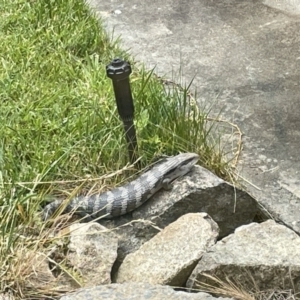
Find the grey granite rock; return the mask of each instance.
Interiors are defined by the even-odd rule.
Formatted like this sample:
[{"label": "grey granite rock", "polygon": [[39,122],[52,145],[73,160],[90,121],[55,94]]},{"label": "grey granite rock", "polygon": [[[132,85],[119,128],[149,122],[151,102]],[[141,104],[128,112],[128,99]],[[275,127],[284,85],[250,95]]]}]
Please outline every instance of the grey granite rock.
[{"label": "grey granite rock", "polygon": [[133,212],[134,219],[142,218],[155,222],[158,226],[163,228],[174,221],[181,216],[187,213],[207,212],[218,225],[220,229],[220,237],[223,237],[233,232],[238,227],[252,222],[258,210],[256,201],[248,194],[221,179],[206,169],[200,166],[195,166],[192,172],[185,176],[174,184],[172,191],[168,192],[159,192],[155,197]]},{"label": "grey granite rock", "polygon": [[[82,289],[72,294],[65,295],[59,299],[64,300],[161,300],[165,299],[172,300],[209,300],[218,299],[210,295],[205,293],[201,293],[193,294],[181,291],[177,292],[168,286],[154,285],[143,283],[126,283],[122,284],[114,284],[99,286],[92,288],[86,289]],[[218,298],[220,300],[229,300],[229,298]]]},{"label": "grey granite rock", "polygon": [[68,255],[70,262],[80,274],[83,280],[85,288],[98,285],[111,283],[111,270],[117,256],[118,239],[115,234],[104,227],[96,223],[88,223],[86,224],[72,224],[70,227],[70,242],[69,246],[70,252]]},{"label": "grey granite rock", "polygon": [[275,223],[272,219],[260,224],[254,223],[240,227],[231,235],[218,242],[208,252],[204,254],[187,282],[187,287],[192,288],[200,288],[203,283],[215,284],[212,280],[206,277],[205,274],[217,277],[223,281],[229,280],[242,285],[244,289],[248,291],[253,290],[255,284],[257,290],[276,289],[300,291],[300,238],[296,233],[284,226]]},{"label": "grey granite rock", "polygon": [[[106,227],[113,229],[117,228],[116,232],[119,238],[119,245],[117,262],[114,266],[118,269],[126,255],[139,249],[145,242],[149,240],[159,232],[159,228],[162,229],[183,215],[189,213],[207,212],[218,225],[220,229],[220,238],[231,233],[238,227],[252,222],[258,210],[256,201],[244,191],[235,188],[230,184],[219,178],[206,169],[196,165],[192,172],[174,182],[172,190],[159,192],[143,205],[134,211],[132,215],[126,215],[113,220],[101,220],[101,223]],[[113,272],[113,281],[115,276],[115,272]]]},{"label": "grey granite rock", "polygon": [[219,230],[217,224],[205,213],[200,213],[196,214],[187,214],[181,217],[176,221],[168,226],[149,241],[142,245],[140,249],[134,253],[128,255],[125,259],[118,271],[116,280],[118,283],[129,282],[143,282],[153,284],[162,284],[176,286],[183,286],[194,268],[204,252],[216,242]]}]

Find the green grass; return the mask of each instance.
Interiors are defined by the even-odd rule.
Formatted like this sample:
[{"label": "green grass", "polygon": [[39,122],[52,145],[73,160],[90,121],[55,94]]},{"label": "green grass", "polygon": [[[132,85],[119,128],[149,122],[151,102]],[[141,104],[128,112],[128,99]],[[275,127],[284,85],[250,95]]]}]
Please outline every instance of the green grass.
[{"label": "green grass", "polygon": [[[213,127],[207,123],[207,112],[199,111],[194,101],[189,95],[188,88],[168,90],[152,73],[143,69],[137,69],[133,59],[119,48],[117,41],[112,41],[102,28],[100,23],[81,0],[0,0],[0,117],[1,121],[0,134],[0,258],[0,291],[13,291],[17,295],[24,297],[26,279],[16,255],[24,249],[36,249],[44,228],[38,218],[38,213],[49,195],[70,195],[76,187],[82,184],[82,179],[95,178],[116,172],[128,163],[127,150],[123,132],[123,127],[117,113],[111,80],[106,77],[105,67],[114,57],[122,57],[132,62],[133,73],[131,77],[132,90],[135,101],[136,117],[136,124],[139,146],[139,152],[143,166],[150,164],[154,158],[162,154],[171,155],[181,152],[191,151],[199,153],[201,165],[205,166],[224,178],[230,175],[231,169],[209,137]],[[125,179],[124,172],[120,175],[97,181],[98,186],[114,186]],[[39,238],[27,237],[29,228],[38,233]],[[85,185],[85,189],[93,187],[94,181]]]}]

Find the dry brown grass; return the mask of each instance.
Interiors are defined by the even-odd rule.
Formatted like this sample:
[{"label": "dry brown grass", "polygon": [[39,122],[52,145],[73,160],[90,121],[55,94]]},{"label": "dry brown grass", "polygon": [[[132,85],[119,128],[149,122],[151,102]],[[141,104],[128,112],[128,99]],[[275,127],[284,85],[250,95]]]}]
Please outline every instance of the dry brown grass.
[{"label": "dry brown grass", "polygon": [[219,297],[226,297],[235,299],[240,300],[296,300],[300,299],[300,295],[297,295],[294,291],[290,290],[281,290],[276,288],[262,291],[258,289],[257,285],[254,278],[249,273],[249,277],[253,284],[253,287],[250,292],[248,287],[248,289],[244,287],[243,283],[239,282],[239,283],[235,282],[229,278],[225,276],[225,280],[208,274],[203,275],[208,278],[212,284],[203,283],[198,281],[197,283],[200,287],[196,289],[199,291],[206,292]]}]

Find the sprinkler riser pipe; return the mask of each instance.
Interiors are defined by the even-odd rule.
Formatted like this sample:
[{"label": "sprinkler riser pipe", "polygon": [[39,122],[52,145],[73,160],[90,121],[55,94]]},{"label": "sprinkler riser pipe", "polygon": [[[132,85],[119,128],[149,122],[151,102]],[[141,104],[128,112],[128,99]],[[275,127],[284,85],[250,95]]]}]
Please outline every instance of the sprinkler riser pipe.
[{"label": "sprinkler riser pipe", "polygon": [[132,95],[129,80],[129,78],[126,78],[122,80],[113,80],[113,86],[116,100],[117,104],[118,114],[119,112],[120,117],[124,122],[127,121],[132,121],[134,117],[134,108]]},{"label": "sprinkler riser pipe", "polygon": [[[132,71],[129,63],[119,58],[115,58],[110,64],[106,66],[107,76],[111,79],[113,83],[113,87],[117,104],[118,113],[123,122],[128,149],[129,158],[131,163],[133,164],[137,161],[138,155],[138,148],[135,128],[134,125],[134,107],[130,84],[129,77]],[[136,162],[139,169],[140,167],[140,162]]]}]

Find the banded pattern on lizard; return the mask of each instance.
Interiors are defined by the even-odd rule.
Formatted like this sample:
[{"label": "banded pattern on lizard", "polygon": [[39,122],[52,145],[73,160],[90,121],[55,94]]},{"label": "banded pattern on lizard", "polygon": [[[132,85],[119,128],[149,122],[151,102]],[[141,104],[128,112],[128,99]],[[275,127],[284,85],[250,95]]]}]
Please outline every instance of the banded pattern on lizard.
[{"label": "banded pattern on lizard", "polygon": [[[66,204],[63,212],[65,213],[73,211],[89,220],[96,218],[102,217],[107,219],[120,216],[130,212],[140,206],[161,189],[165,189],[167,190],[172,188],[171,182],[177,178],[182,176],[189,172],[197,162],[200,157],[194,153],[183,153],[178,155],[167,158],[155,165],[148,171],[144,173],[136,179],[124,185],[103,193],[89,196],[79,196],[72,199]],[[47,220],[62,204],[63,200],[57,200],[45,206],[42,213],[43,220]]]}]

